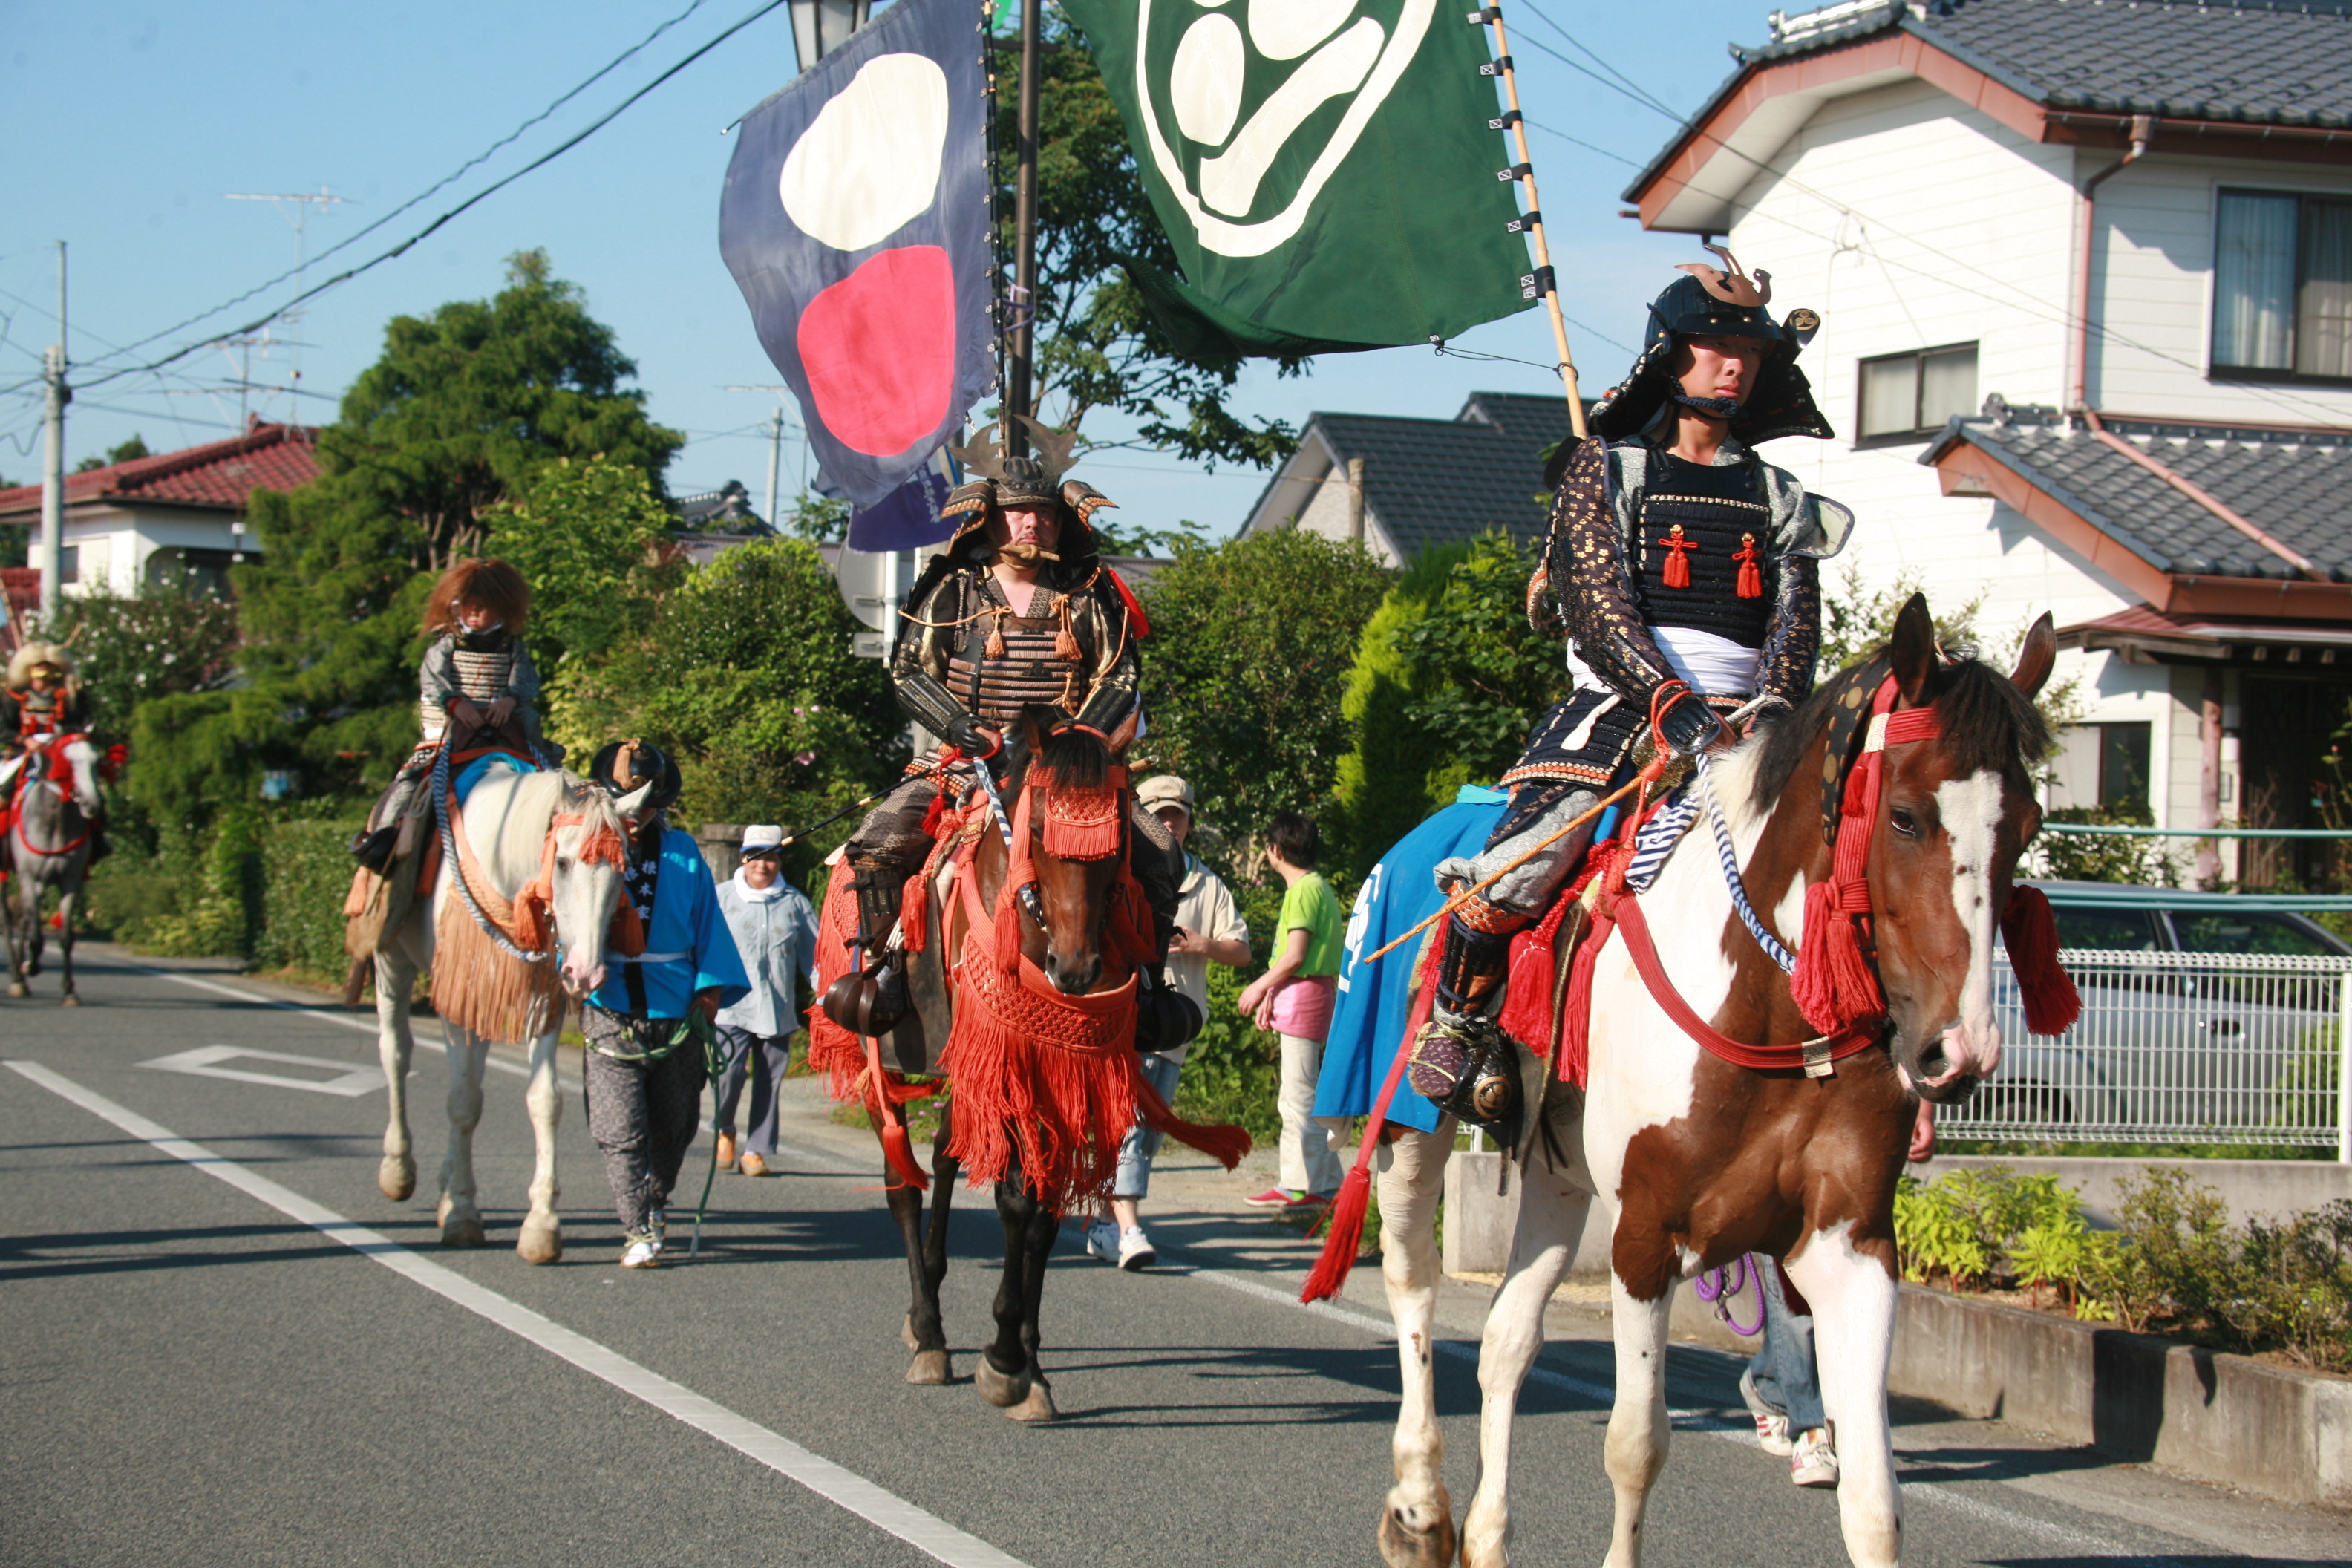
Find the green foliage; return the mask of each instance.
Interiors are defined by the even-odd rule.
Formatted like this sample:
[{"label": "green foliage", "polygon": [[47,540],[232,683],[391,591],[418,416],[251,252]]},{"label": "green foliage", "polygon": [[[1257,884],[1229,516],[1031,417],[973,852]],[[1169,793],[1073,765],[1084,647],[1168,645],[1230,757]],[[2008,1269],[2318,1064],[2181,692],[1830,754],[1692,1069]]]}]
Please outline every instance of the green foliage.
[{"label": "green foliage", "polygon": [[845,499],[829,498],[804,489],[796,497],[791,512],[782,521],[782,529],[795,537],[817,543],[840,543],[846,540],[853,510]]},{"label": "green foliage", "polygon": [[[814,546],[800,539],[772,539],[739,545],[688,573],[652,607],[649,629],[601,660],[566,660],[552,685],[548,713],[550,732],[583,756],[612,738],[634,734],[660,745],[678,761],[685,782],[677,821],[781,822],[789,827],[824,816],[887,781],[903,763],[903,725],[882,661],[855,657],[851,640],[857,628]],[[787,859],[787,875],[802,882],[823,852],[855,829],[855,819],[841,823],[828,839],[796,845]]]},{"label": "green foliage", "polygon": [[[2138,885],[2169,885],[2179,881],[2179,868],[2159,840],[2126,836],[2077,834],[2045,831],[2034,843],[2043,876],[2057,879],[2091,880]],[[2049,811],[2045,820],[2053,823],[2150,826],[2154,820],[2146,804],[2134,802],[2107,806],[2069,807]]]},{"label": "green foliage", "polygon": [[1194,784],[1200,816],[1225,832],[1229,850],[1248,863],[1257,834],[1276,811],[1328,814],[1338,763],[1353,738],[1339,701],[1363,626],[1380,604],[1391,578],[1362,547],[1293,529],[1238,537],[1213,547],[1180,542],[1173,563],[1157,574],[1141,597],[1154,631],[1144,649],[1150,766],[1180,773]]},{"label": "green foliage", "polygon": [[1960,1170],[1924,1185],[1906,1176],[1898,1183],[1895,1216],[1897,1250],[1905,1278],[1922,1284],[1939,1277],[1954,1289],[1981,1289],[2003,1283],[2034,1289],[2054,1285],[2071,1301],[2075,1290],[2086,1226],[2079,1212],[2077,1189],[2062,1188],[2053,1175],[2014,1175],[2003,1166]]},{"label": "green foliage", "polygon": [[214,689],[232,678],[237,640],[236,611],[228,602],[180,583],[157,585],[137,597],[121,596],[103,584],[92,584],[81,595],[63,600],[49,633],[58,638],[71,637],[80,679],[89,698],[94,722],[114,737],[126,732],[139,702],[167,694]]},{"label": "green foliage", "polygon": [[292,967],[340,977],[346,966],[342,904],[354,873],[348,842],[364,824],[364,816],[278,824],[261,840],[260,917],[253,955],[266,967]]},{"label": "green foliage", "polygon": [[[1074,426],[1092,408],[1110,408],[1139,421],[1140,442],[1195,459],[1270,466],[1296,450],[1297,435],[1286,422],[1270,417],[1244,418],[1226,405],[1243,363],[1237,358],[1195,360],[1174,351],[1118,263],[1121,255],[1136,257],[1169,273],[1180,272],[1174,253],[1146,195],[1120,117],[1080,33],[1051,10],[1040,19],[1048,47],[1040,59],[1036,333],[1040,409],[1048,386],[1062,397],[1055,422]],[[1017,52],[993,55],[997,79],[997,204],[1003,255],[1013,254],[1020,65]],[[1309,361],[1282,360],[1277,374],[1297,375]]]},{"label": "green foliage", "polygon": [[75,465],[74,472],[86,472],[152,456],[140,434],[134,432],[128,439],[108,449],[103,457],[94,456],[85,458]]},{"label": "green foliage", "polygon": [[[262,881],[260,846],[264,836],[260,812],[249,809],[223,815],[199,854],[183,859],[191,873],[178,883],[173,910],[140,920],[127,931],[118,929],[117,936],[150,952],[167,956],[243,957],[250,953],[259,923]],[[167,847],[180,847],[184,842],[175,834],[166,837]]]},{"label": "green foliage", "polygon": [[[1240,1124],[1262,1149],[1279,1136],[1280,1123],[1277,1102],[1280,1077],[1279,1043],[1276,1035],[1257,1030],[1253,1022],[1235,1012],[1235,998],[1258,966],[1246,973],[1213,963],[1209,966],[1209,1005],[1204,1027],[1191,1046],[1180,1081],[1175,1109],[1189,1119]],[[1254,921],[1253,939],[1271,934],[1270,921],[1262,931]]]},{"label": "green foliage", "polygon": [[1453,570],[1469,559],[1472,546],[1459,543],[1431,548],[1411,562],[1364,626],[1341,704],[1342,717],[1353,731],[1353,748],[1339,760],[1335,784],[1344,831],[1334,836],[1350,868],[1365,872],[1384,850],[1448,800],[1457,782],[1439,777],[1444,770],[1430,738],[1408,719],[1416,671],[1400,648],[1400,638],[1424,617],[1432,602],[1444,593]]},{"label": "green foliage", "polygon": [[565,658],[595,657],[641,626],[648,600],[632,590],[658,569],[659,548],[667,539],[671,520],[645,468],[610,461],[600,455],[582,460],[563,457],[543,466],[529,479],[521,497],[495,517],[498,553],[520,570],[533,590],[527,640],[544,678]]}]

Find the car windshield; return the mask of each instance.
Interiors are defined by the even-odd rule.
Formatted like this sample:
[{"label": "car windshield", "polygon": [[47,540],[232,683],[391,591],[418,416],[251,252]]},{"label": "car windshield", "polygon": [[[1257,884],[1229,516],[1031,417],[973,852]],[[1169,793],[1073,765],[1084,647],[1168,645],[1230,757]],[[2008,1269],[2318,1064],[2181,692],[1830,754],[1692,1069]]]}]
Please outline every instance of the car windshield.
[{"label": "car windshield", "polygon": [[2178,910],[2168,911],[2180,949],[2191,952],[2299,956],[2333,956],[2337,951],[2301,923],[2277,914],[2223,910],[2194,911]]},{"label": "car windshield", "polygon": [[2061,904],[2053,908],[2061,948],[2118,951],[2159,951],[2162,946],[2152,910],[2079,907]]}]

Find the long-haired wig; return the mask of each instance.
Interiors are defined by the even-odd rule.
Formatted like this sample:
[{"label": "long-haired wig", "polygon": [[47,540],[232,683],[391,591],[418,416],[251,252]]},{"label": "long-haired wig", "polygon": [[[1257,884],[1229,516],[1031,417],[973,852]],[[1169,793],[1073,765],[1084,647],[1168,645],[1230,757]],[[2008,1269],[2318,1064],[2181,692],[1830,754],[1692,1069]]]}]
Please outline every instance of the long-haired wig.
[{"label": "long-haired wig", "polygon": [[502,560],[468,557],[451,565],[436,583],[424,610],[424,628],[428,637],[464,631],[457,615],[460,605],[472,605],[490,611],[507,631],[520,634],[529,617],[531,592],[519,570]]}]

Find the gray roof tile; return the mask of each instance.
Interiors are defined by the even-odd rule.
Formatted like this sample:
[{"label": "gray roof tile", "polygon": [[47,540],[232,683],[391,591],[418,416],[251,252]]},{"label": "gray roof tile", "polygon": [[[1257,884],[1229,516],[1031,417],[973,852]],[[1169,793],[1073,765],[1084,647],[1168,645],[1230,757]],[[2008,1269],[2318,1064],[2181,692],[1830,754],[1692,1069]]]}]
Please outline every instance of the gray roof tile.
[{"label": "gray roof tile", "polygon": [[1450,420],[1318,412],[1310,418],[1343,466],[1352,458],[1365,458],[1366,505],[1402,556],[1411,559],[1431,547],[1471,539],[1497,527],[1524,542],[1542,537],[1549,508],[1540,497],[1544,451],[1570,434],[1564,398],[1482,392],[1472,394],[1458,416]]}]

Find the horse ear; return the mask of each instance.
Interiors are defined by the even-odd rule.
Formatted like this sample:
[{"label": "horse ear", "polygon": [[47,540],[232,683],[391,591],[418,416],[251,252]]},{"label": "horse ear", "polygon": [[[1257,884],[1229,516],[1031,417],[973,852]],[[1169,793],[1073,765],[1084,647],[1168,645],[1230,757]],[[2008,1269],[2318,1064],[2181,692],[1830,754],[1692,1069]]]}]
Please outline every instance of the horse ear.
[{"label": "horse ear", "polygon": [[1890,664],[1904,707],[1925,707],[1933,702],[1940,683],[1940,663],[1933,621],[1924,594],[1914,593],[1898,614],[1889,647]]},{"label": "horse ear", "polygon": [[2021,648],[2017,666],[2011,677],[2012,682],[2029,700],[2037,698],[2052,673],[2057,649],[2052,615],[2045,611],[2031,626]]}]

